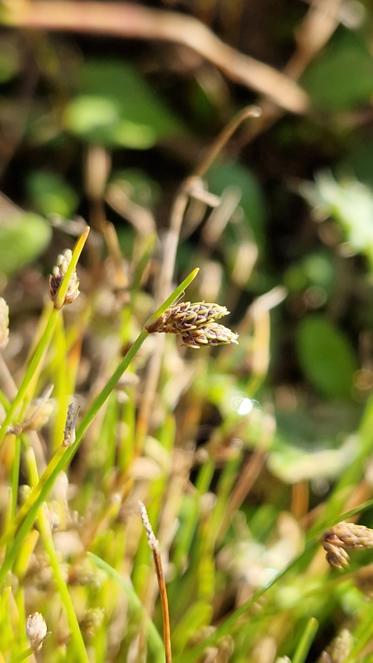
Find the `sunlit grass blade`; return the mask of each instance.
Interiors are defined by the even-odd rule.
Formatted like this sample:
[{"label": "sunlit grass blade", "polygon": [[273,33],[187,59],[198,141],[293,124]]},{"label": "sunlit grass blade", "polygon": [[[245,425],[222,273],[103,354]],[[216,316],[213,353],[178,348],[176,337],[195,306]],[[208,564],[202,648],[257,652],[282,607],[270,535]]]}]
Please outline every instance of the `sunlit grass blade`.
[{"label": "sunlit grass blade", "polygon": [[[23,519],[21,523],[16,518],[15,536],[8,550],[0,570],[0,584],[4,582],[7,573],[11,568],[19,548],[22,544],[23,539],[31,528],[34,522],[41,504],[45,501],[59,473],[67,467],[76,453],[84,434],[94,419],[97,413],[105,402],[136,355],[148,335],[144,328],[140,333],[107,382],[91,404],[77,429],[75,443],[68,447],[60,447],[50,461],[38,484],[27,499],[20,512]],[[195,278],[199,270],[197,268],[192,271],[153,314],[149,319],[149,324],[158,318],[172,303],[176,301],[179,297]],[[20,528],[16,531],[18,524]]]},{"label": "sunlit grass blade", "polygon": [[125,578],[115,569],[101,558],[93,553],[88,553],[89,558],[94,562],[97,567],[103,570],[106,574],[114,579],[121,587],[126,595],[129,604],[129,608],[132,614],[134,619],[138,618],[144,621],[150,650],[154,655],[157,662],[164,663],[164,647],[162,639],[156,627],[145,611],[142,603],[135,591],[130,579]]},{"label": "sunlit grass blade", "polygon": [[[49,309],[47,320],[44,330],[36,346],[28,364],[23,378],[18,390],[17,394],[10,406],[5,418],[0,427],[0,443],[2,442],[8,427],[27,392],[29,386],[39,368],[45,354],[50,344],[60,311],[51,303]],[[57,294],[56,302],[60,306],[64,299],[68,288],[71,275],[75,269],[81,253],[83,249],[89,233],[89,227],[87,227],[76,243],[69,266],[63,279]]]},{"label": "sunlit grass blade", "polygon": [[308,622],[298,644],[292,660],[293,660],[293,663],[305,663],[305,661],[315,636],[318,628],[318,621],[313,617],[311,617]]}]

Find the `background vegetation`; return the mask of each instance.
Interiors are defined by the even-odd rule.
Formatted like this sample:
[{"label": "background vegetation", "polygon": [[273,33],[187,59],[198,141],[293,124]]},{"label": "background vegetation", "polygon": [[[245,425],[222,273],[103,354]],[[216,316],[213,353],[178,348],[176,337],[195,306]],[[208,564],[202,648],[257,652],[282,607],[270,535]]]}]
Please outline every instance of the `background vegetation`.
[{"label": "background vegetation", "polygon": [[[1,538],[0,661],[165,661],[161,604],[153,559],[139,513],[138,500],[145,503],[159,546],[167,584],[173,657],[176,662],[373,662],[370,552],[353,553],[348,568],[330,571],[320,541],[326,529],[347,518],[372,527],[373,367],[373,259],[372,8],[368,0],[282,0],[199,0],[125,4],[12,0],[1,7],[0,76],[0,293],[10,308],[10,334],[6,339],[6,308],[0,309],[0,398],[2,410],[0,484]],[[183,300],[217,302],[232,311],[227,325],[240,334],[239,345],[194,350],[183,347],[175,336],[141,332],[146,320],[174,291],[166,305],[175,301],[189,281]],[[47,280],[59,253],[76,246],[63,289],[77,261],[81,295],[59,311],[50,301]],[[75,442],[66,446],[66,419],[72,395],[80,406]],[[49,631],[40,650],[25,620],[39,611]]]}]

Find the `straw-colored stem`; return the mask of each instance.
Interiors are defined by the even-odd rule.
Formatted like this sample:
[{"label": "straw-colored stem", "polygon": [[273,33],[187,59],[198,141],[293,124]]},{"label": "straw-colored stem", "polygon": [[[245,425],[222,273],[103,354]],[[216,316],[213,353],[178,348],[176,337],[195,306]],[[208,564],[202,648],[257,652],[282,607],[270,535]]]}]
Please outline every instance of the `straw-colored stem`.
[{"label": "straw-colored stem", "polygon": [[155,536],[149,520],[145,505],[140,502],[139,506],[142,520],[147,537],[149,546],[152,552],[158,584],[161,603],[163,630],[163,635],[165,651],[165,663],[172,663],[171,637],[171,633],[169,612],[167,591],[162,562],[159,547],[159,543]]}]

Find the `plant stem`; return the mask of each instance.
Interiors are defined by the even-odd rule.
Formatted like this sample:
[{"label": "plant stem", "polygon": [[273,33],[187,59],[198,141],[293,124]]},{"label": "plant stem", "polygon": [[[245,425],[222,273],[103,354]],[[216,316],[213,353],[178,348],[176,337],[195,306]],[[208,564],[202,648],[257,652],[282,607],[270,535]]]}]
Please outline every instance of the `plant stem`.
[{"label": "plant stem", "polygon": [[[89,661],[72,600],[64,578],[59,559],[55,548],[45,504],[42,504],[38,513],[38,525],[41,537],[48,559],[53,575],[56,586],[66,613],[71,632],[74,655],[74,660],[84,663],[89,663]],[[37,467],[34,453],[31,447],[26,450],[25,458],[30,484],[32,487],[36,485],[39,479]]]},{"label": "plant stem", "polygon": [[[107,382],[102,391],[98,394],[83,418],[76,432],[76,440],[71,446],[67,447],[62,446],[57,450],[40,479],[23,506],[18,513],[15,524],[7,538],[14,534],[14,537],[0,569],[0,586],[4,582],[7,572],[11,569],[22,542],[35,521],[39,508],[46,499],[59,473],[67,467],[76,453],[84,434],[100,409],[139,350],[149,333],[144,329],[140,333]],[[165,310],[177,300],[184,290],[195,278],[199,271],[197,267],[184,280],[170,295],[148,320],[146,324],[150,324],[163,314]]]},{"label": "plant stem", "polygon": [[77,241],[68,268],[58,291],[56,299],[56,308],[51,304],[44,330],[36,346],[29,362],[24,376],[16,396],[12,402],[3,422],[0,427],[0,445],[3,441],[8,427],[13,421],[13,417],[27,392],[29,386],[38,370],[40,364],[50,344],[58,317],[60,315],[59,310],[65,297],[68,288],[71,275],[76,267],[77,263],[86,241],[89,233],[89,227],[87,227]]}]

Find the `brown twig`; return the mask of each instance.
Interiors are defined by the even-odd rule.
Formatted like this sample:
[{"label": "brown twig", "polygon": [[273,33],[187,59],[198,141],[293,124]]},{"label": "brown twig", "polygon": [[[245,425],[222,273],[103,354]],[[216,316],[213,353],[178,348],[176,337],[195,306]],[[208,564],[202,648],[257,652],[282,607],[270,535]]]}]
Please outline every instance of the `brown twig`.
[{"label": "brown twig", "polygon": [[[342,4],[342,0],[311,0],[311,6],[296,32],[297,47],[284,69],[286,74],[295,81],[299,79],[311,62],[325,46],[340,23],[340,11]],[[283,110],[269,99],[265,97],[260,104],[262,111],[262,116],[259,122],[247,129],[238,144],[238,149],[249,143],[262,133],[267,130],[283,116]]]},{"label": "brown twig", "polygon": [[308,109],[308,97],[301,87],[287,76],[266,64],[236,50],[219,39],[209,28],[196,18],[169,11],[151,9],[130,3],[90,2],[83,2],[71,1],[44,1],[21,3],[9,3],[6,21],[8,25],[30,29],[40,29],[89,33],[129,38],[159,40],[181,44],[193,50],[220,69],[231,79],[268,97],[288,111],[302,113]]},{"label": "brown twig", "polygon": [[145,505],[141,501],[139,504],[140,514],[147,537],[149,546],[152,552],[155,566],[159,589],[161,602],[163,623],[163,634],[165,650],[165,663],[172,663],[171,638],[171,634],[169,614],[168,600],[165,580],[160,552],[159,549],[159,542],[155,536],[149,520]]}]

